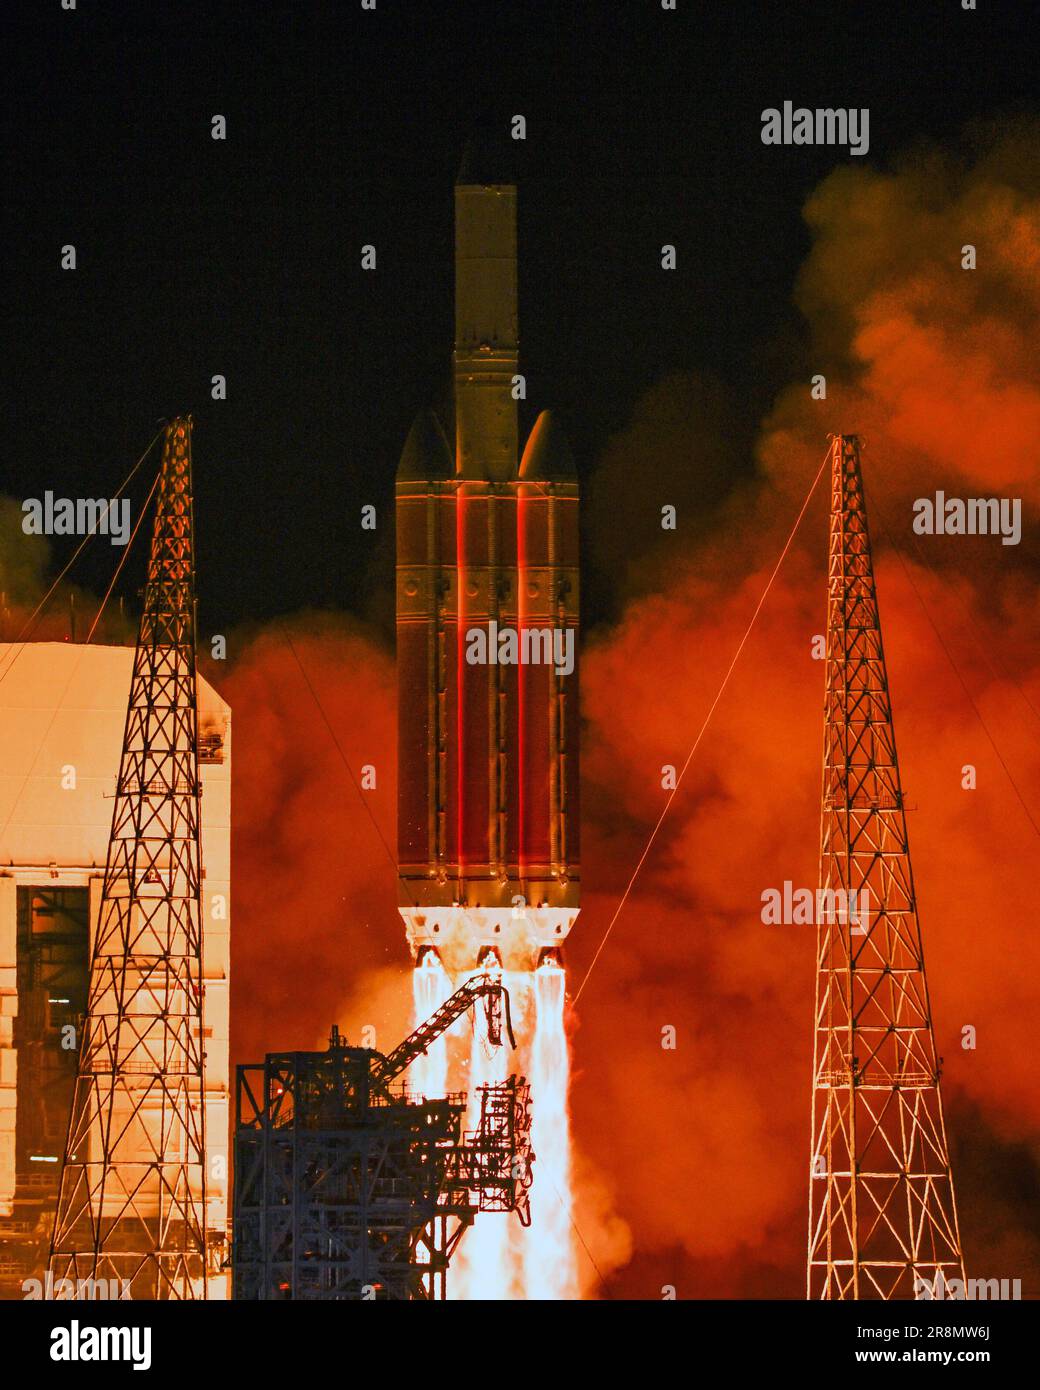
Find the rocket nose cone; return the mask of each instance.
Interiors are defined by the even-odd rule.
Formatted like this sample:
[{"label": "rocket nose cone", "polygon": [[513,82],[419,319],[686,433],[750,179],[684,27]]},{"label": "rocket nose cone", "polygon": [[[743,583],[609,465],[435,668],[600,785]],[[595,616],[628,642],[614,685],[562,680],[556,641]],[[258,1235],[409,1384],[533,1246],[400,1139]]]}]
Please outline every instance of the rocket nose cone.
[{"label": "rocket nose cone", "polygon": [[428,409],[419,412],[411,428],[404,447],[397,472],[397,480],[422,480],[448,478],[454,474],[454,460],[439,421],[434,413]]},{"label": "rocket nose cone", "polygon": [[520,466],[519,475],[521,480],[548,479],[570,479],[578,477],[573,455],[554,411],[547,410],[540,413],[525,447]]}]

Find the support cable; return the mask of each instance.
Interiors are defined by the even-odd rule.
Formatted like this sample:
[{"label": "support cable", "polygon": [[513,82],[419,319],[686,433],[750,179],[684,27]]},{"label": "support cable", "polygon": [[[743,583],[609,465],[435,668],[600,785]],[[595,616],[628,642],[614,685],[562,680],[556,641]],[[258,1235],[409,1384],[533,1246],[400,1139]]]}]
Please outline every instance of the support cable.
[{"label": "support cable", "polygon": [[[58,587],[88,543],[96,533],[96,528],[86,533],[71,557],[23,625],[22,630],[14,640],[14,645],[18,647],[0,675],[0,683],[4,680],[32,636],[30,626],[43,610]],[[117,495],[121,494],[128,486],[143,464],[163,433],[163,428],[160,428],[117,490]],[[105,519],[111,507],[111,500],[108,500],[101,519]]]},{"label": "support cable", "polygon": [[161,474],[157,473],[126,546],[106,592],[102,599],[86,639],[89,644],[101,618],[105,607],[128,557],[138,531],[143,521],[150,502],[159,484]]},{"label": "support cable", "polygon": [[576,1005],[623,909],[638,876],[677,794],[681,784],[707,729],[716,708],[719,704],[785,558],[788,553],[817,486],[830,458],[829,450],[811,484],[781,552],[762,593],[683,766],[669,795],[611,919],[576,992],[572,1001]]},{"label": "support cable", "polygon": [[893,532],[877,503],[875,494],[873,505],[877,514],[881,516],[884,529],[888,535],[889,543],[898,560],[905,576],[938,642],[961,686],[965,696],[996,756],[1034,832],[1040,837],[1040,825],[1028,805],[970,690],[950,648],[941,633],[908,566],[900,548],[895,542]]}]

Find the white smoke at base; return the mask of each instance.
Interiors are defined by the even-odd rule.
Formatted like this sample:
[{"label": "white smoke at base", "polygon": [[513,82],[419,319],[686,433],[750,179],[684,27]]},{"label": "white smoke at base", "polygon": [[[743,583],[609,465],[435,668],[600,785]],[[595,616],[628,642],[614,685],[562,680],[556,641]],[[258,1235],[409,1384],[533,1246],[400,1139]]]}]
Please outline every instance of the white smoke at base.
[{"label": "white smoke at base", "polygon": [[532,1100],[532,1148],[535,1155],[534,1180],[531,1190],[531,1228],[525,1232],[523,1255],[524,1298],[539,1300],[571,1299],[579,1296],[573,1232],[572,1161],[568,1100],[569,1078],[569,1050],[564,1025],[566,973],[554,959],[548,956],[533,976],[535,1003],[534,1037],[530,1057]]},{"label": "white smoke at base", "polygon": [[[495,1212],[477,1213],[472,1226],[460,1242],[448,1279],[448,1299],[463,1301],[500,1301],[520,1296],[515,1259],[510,1259],[510,1234],[507,1215]],[[481,1108],[480,1086],[504,1082],[509,1074],[509,1057],[507,1046],[492,1044],[489,1039],[487,1011],[481,1008],[474,1011],[468,1082],[467,1132],[473,1133],[479,1128]],[[486,958],[482,968],[490,973],[496,964]]]},{"label": "white smoke at base", "polygon": [[[431,950],[426,952],[413,971],[414,1028],[420,1026],[445,1002],[452,992],[451,979],[444,969],[436,952]],[[409,1088],[426,1099],[443,1097],[447,1091],[448,1057],[446,1040],[443,1035],[431,1043],[427,1051],[414,1061],[409,1071]]]},{"label": "white smoke at base", "polygon": [[[469,1092],[465,1128],[470,1134],[479,1127],[481,1086],[503,1082],[513,1072],[528,1074],[532,1093],[532,1147],[536,1158],[531,1196],[532,1225],[523,1229],[515,1215],[496,1212],[479,1213],[455,1250],[445,1288],[450,1301],[549,1300],[579,1297],[573,1224],[572,1161],[568,1102],[569,1050],[564,1025],[566,974],[556,960],[549,956],[535,972],[505,972],[503,982],[509,992],[513,1027],[521,1046],[514,1054],[505,1039],[497,1048],[487,1038],[487,1010],[478,1006],[432,1044],[428,1052],[411,1065],[409,1089],[430,1099],[461,1090]],[[435,950],[427,951],[412,972],[415,1026],[428,1019],[456,988]],[[483,962],[480,971],[502,969],[495,958]]]}]

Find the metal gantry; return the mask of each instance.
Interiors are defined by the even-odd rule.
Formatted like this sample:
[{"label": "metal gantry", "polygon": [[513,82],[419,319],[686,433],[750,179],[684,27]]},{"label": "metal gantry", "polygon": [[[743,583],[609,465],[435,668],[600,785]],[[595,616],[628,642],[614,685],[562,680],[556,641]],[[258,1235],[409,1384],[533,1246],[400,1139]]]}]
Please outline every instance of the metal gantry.
[{"label": "metal gantry", "polygon": [[167,425],[143,608],[137,641],[105,873],[91,958],[89,992],[50,1255],[52,1279],[115,1281],[135,1299],[185,1300],[207,1297],[207,1271],[200,814],[196,675],[191,420],[183,417]]},{"label": "metal gantry", "polygon": [[858,438],[834,436],[831,448],[831,505],[820,877],[821,890],[843,890],[857,910],[836,913],[818,926],[814,1037],[813,1126],[810,1185],[807,1290],[810,1299],[915,1299],[942,1280],[965,1278],[939,1083],[940,1073],[926,979],[864,500]]},{"label": "metal gantry", "polygon": [[483,996],[492,1041],[508,1023],[508,994],[493,974],[470,979],[425,1023],[389,1055],[347,1045],[334,1028],[327,1052],[270,1054],[263,1064],[238,1066],[234,1148],[233,1295],[236,1300],[428,1300],[445,1298],[448,1265],[460,1240],[480,1212],[515,1212],[528,1224],[531,1174],[529,1087],[523,1077],[479,1087],[480,1113],[476,1130],[462,1132],[468,1102],[464,1093],[428,1098],[412,1094],[395,1081],[425,1048]]}]

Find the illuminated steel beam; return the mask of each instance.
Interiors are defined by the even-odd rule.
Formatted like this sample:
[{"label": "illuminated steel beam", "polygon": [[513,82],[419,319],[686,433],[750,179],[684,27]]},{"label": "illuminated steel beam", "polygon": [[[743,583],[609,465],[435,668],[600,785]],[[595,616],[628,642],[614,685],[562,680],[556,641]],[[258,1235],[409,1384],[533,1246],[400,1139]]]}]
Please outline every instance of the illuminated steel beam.
[{"label": "illuminated steel beam", "polygon": [[113,1281],[135,1299],[184,1300],[207,1297],[207,1263],[201,904],[200,793],[196,675],[191,419],[167,424],[148,571],[133,670],[105,874],[91,958],[89,993],[50,1255],[52,1279]]},{"label": "illuminated steel beam", "polygon": [[512,1031],[508,990],[503,986],[500,973],[487,973],[471,978],[454,993],[389,1055],[373,1062],[372,1075],[381,1082],[388,1082],[401,1073],[436,1041],[451,1024],[469,1010],[478,998],[485,997],[487,1014],[487,1040],[494,1048],[502,1045],[503,1020],[512,1048],[517,1047]]}]

